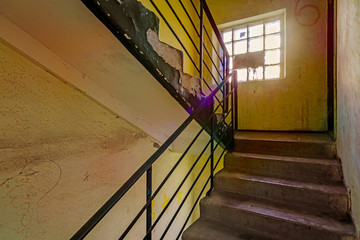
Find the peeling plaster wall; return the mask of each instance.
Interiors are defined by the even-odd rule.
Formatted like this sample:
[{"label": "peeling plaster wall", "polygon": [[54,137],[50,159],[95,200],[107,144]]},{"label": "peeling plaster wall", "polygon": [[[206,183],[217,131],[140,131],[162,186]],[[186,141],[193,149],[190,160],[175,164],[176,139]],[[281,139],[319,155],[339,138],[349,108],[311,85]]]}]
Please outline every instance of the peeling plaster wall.
[{"label": "peeling plaster wall", "polygon": [[228,0],[207,0],[217,24],[221,24],[238,20],[281,9],[286,8],[286,79],[248,82],[239,84],[239,128],[255,130],[286,130],[327,131],[327,85],[326,54],[327,50],[326,43],[327,5],[325,0],[248,0],[244,1]]},{"label": "peeling plaster wall", "polygon": [[338,14],[337,26],[338,31],[337,38],[337,48],[338,56],[337,61],[338,65],[337,82],[337,132],[338,136],[337,143],[337,148],[338,154],[342,161],[345,183],[350,191],[351,201],[351,213],[359,232],[360,230],[360,106],[360,47],[360,2],[356,0],[339,1],[337,2]]},{"label": "peeling plaster wall", "polygon": [[[9,240],[26,239],[69,239],[90,217],[131,175],[158,147],[154,140],[138,129],[92,100],[76,89],[29,61],[1,43],[0,48],[0,199],[0,238]],[[145,200],[145,181],[142,177],[139,182],[125,196],[124,201],[116,205],[87,239],[116,239]],[[154,203],[153,217],[157,217],[172,193],[174,184],[178,184],[181,175],[182,177],[197,156],[187,155],[170,181],[159,194]],[[154,186],[158,185],[164,176],[181,154],[168,151],[153,168]],[[196,176],[192,173],[165,215],[167,219],[184,197],[189,186]],[[175,221],[173,230],[180,228],[185,214],[191,207],[197,195],[190,194],[189,199],[184,205],[179,217]],[[130,239],[139,239],[144,229],[144,218],[130,234]],[[159,230],[165,227],[161,221],[154,234],[158,238]],[[199,214],[198,209],[188,223],[193,222]],[[198,194],[200,186],[194,191]],[[204,158],[199,161],[204,164]],[[199,171],[199,165],[194,171]]]},{"label": "peeling plaster wall", "polygon": [[[160,21],[159,33],[159,37],[160,41],[164,42],[182,51],[184,56],[184,72],[194,76],[198,76],[198,72],[178,41],[173,34],[149,0],[139,0],[143,5],[157,15]],[[198,66],[200,61],[196,49],[178,21],[168,5],[165,1],[154,1],[156,5],[162,13],[162,14],[166,16],[166,19],[177,35],[197,65]],[[169,2],[177,14],[183,25],[184,25],[197,47],[199,46],[200,42],[199,38],[196,33],[188,17],[182,7],[179,1],[170,0]],[[198,30],[200,21],[193,7],[189,1],[183,1],[183,4],[194,23]],[[198,4],[196,0],[194,3]]]}]

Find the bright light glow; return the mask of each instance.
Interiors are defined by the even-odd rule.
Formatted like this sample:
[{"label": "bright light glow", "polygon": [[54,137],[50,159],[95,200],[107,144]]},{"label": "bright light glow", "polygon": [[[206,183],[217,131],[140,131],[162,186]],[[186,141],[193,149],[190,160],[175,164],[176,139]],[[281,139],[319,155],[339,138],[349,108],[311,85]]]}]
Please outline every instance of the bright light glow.
[{"label": "bright light glow", "polygon": [[243,54],[247,52],[247,40],[244,40],[236,42],[234,44],[234,55],[241,54]]},{"label": "bright light glow", "polygon": [[231,54],[232,56],[232,43],[230,42],[231,43],[226,43],[225,45],[227,50],[230,56]]},{"label": "bright light glow", "polygon": [[263,37],[259,37],[251,39],[249,41],[249,52],[251,52],[262,51],[263,49]]},{"label": "bright light glow", "polygon": [[265,51],[265,64],[269,65],[270,64],[276,64],[280,63],[280,49],[274,49],[276,50],[271,50]]},{"label": "bright light glow", "polygon": [[271,79],[280,78],[280,65],[277,65],[273,66],[266,66],[265,69],[265,78],[267,79]]},{"label": "bright light glow", "polygon": [[263,24],[258,24],[260,25],[254,25],[256,26],[249,27],[249,37],[253,37],[263,35]]},{"label": "bright light glow", "polygon": [[223,33],[223,38],[224,42],[230,42],[232,39],[232,31],[231,30]]},{"label": "bright light glow", "polygon": [[280,20],[275,21],[271,22],[265,24],[265,34],[269,34],[273,33],[280,32],[281,29],[280,24]]},{"label": "bright light glow", "polygon": [[240,28],[242,29],[238,29],[234,30],[234,41],[238,40],[242,40],[247,38],[247,28]]},{"label": "bright light glow", "polygon": [[248,69],[249,73],[249,80],[262,80],[263,78],[263,67],[261,66],[257,68],[256,68],[254,73],[253,67]]},{"label": "bright light glow", "polygon": [[244,69],[239,69],[235,70],[237,71],[237,78],[238,82],[242,82],[246,81],[247,77],[247,68],[242,68]]},{"label": "bright light glow", "polygon": [[281,44],[281,39],[280,34],[275,34],[273,35],[269,35],[265,37],[265,49],[269,49],[280,48]]}]

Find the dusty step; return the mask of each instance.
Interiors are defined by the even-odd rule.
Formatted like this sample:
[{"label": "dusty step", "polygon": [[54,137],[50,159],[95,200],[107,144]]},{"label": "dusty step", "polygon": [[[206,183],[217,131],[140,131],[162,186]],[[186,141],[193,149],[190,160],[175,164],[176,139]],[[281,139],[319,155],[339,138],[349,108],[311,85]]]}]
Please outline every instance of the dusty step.
[{"label": "dusty step", "polygon": [[318,133],[290,133],[268,132],[237,132],[235,135],[235,144],[234,151],[245,153],[253,153],[288,156],[319,158],[334,158],[336,154],[334,142],[332,140],[329,135]]},{"label": "dusty step", "polygon": [[333,159],[324,159],[302,158],[291,157],[249,153],[243,153],[233,152],[225,155],[225,169],[229,171],[239,171],[245,173],[266,176],[272,177],[273,176],[277,176],[281,178],[292,180],[297,180],[305,182],[332,183],[342,183],[342,173],[340,161]]},{"label": "dusty step", "polygon": [[252,197],[271,201],[276,204],[302,211],[308,211],[318,215],[332,216],[338,219],[347,219],[347,193],[346,188],[342,185],[330,185],[310,183],[261,176],[245,174],[237,172],[220,171],[214,178],[215,190],[219,189],[219,190],[227,192],[250,196]]},{"label": "dusty step", "polygon": [[341,222],[336,220],[290,211],[272,207],[253,201],[245,201],[223,195],[213,194],[209,197],[204,198],[201,202],[201,213],[204,219],[215,220],[219,222],[226,222],[235,232],[237,228],[245,228],[262,234],[273,235],[277,236],[273,239],[300,240],[318,240],[322,239],[331,240],[355,240],[355,228],[351,222]]},{"label": "dusty step", "polygon": [[[189,228],[185,230],[182,236],[182,240],[243,240],[252,239],[256,239],[248,235],[244,236],[243,234],[239,234],[232,231],[230,229],[214,223],[214,222],[210,221],[206,221],[201,219],[198,219],[197,221],[192,224]],[[243,235],[242,237],[240,236]]]}]

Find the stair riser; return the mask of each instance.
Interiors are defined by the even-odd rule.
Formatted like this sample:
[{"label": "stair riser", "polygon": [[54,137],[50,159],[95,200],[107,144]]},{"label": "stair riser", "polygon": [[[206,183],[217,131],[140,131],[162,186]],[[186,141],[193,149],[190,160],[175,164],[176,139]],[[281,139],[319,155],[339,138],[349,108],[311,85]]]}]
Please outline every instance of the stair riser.
[{"label": "stair riser", "polygon": [[325,215],[334,217],[338,219],[347,219],[347,198],[346,194],[332,194],[309,189],[298,188],[263,182],[243,180],[244,179],[221,177],[217,176],[215,179],[215,190],[218,189],[226,192],[239,194],[270,201],[285,207],[302,211],[308,211],[317,214]]},{"label": "stair riser", "polygon": [[208,205],[202,201],[201,206],[201,214],[204,218],[218,221],[231,227],[235,232],[238,227],[245,228],[262,233],[284,236],[282,239],[293,240],[321,240],[319,239],[333,240],[348,239],[355,240],[355,238],[350,236],[340,236],[332,232],[328,232],[324,230],[310,228],[304,225],[259,214],[242,210],[238,210],[233,208],[221,205]]},{"label": "stair riser", "polygon": [[263,158],[241,157],[233,156],[235,155],[228,154],[225,158],[224,164],[226,169],[230,171],[237,171],[245,173],[265,176],[272,177],[278,177],[286,179],[306,182],[329,183],[342,183],[342,171],[340,165],[328,165],[316,163],[296,162],[285,161],[279,160],[275,160]]},{"label": "stair riser", "polygon": [[336,155],[335,146],[333,143],[293,142],[276,141],[258,140],[240,139],[236,139],[235,144],[234,151],[245,153],[254,153],[274,155],[288,156],[301,157],[324,158],[334,158]]}]

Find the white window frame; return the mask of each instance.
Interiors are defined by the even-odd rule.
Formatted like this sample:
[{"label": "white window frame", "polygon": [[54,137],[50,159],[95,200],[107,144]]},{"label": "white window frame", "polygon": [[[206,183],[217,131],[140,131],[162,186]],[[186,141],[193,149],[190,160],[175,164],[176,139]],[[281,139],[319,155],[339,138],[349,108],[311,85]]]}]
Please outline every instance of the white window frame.
[{"label": "white window frame", "polygon": [[[248,28],[249,26],[256,25],[260,23],[270,22],[278,19],[280,20],[280,29],[281,27],[280,34],[281,41],[280,50],[280,78],[269,78],[265,79],[265,66],[270,66],[265,64],[265,59],[263,66],[263,75],[261,80],[255,80],[256,81],[260,81],[277,80],[282,79],[286,77],[286,18],[286,9],[281,9],[276,11],[275,11],[255,16],[230,22],[224,24],[218,25],[219,31],[222,33],[228,30],[232,30],[240,28]],[[247,71],[246,81],[238,81],[241,82],[250,82],[255,81],[253,80],[249,80],[249,71]],[[229,53],[232,59],[234,57],[233,53]],[[233,35],[232,37],[232,45],[234,42]],[[249,41],[250,36],[247,36],[247,41]],[[264,30],[263,37],[267,36],[266,35]],[[265,45],[265,40],[265,38],[263,41]],[[265,46],[263,50],[265,53]],[[234,46],[233,51],[234,53]]]}]

